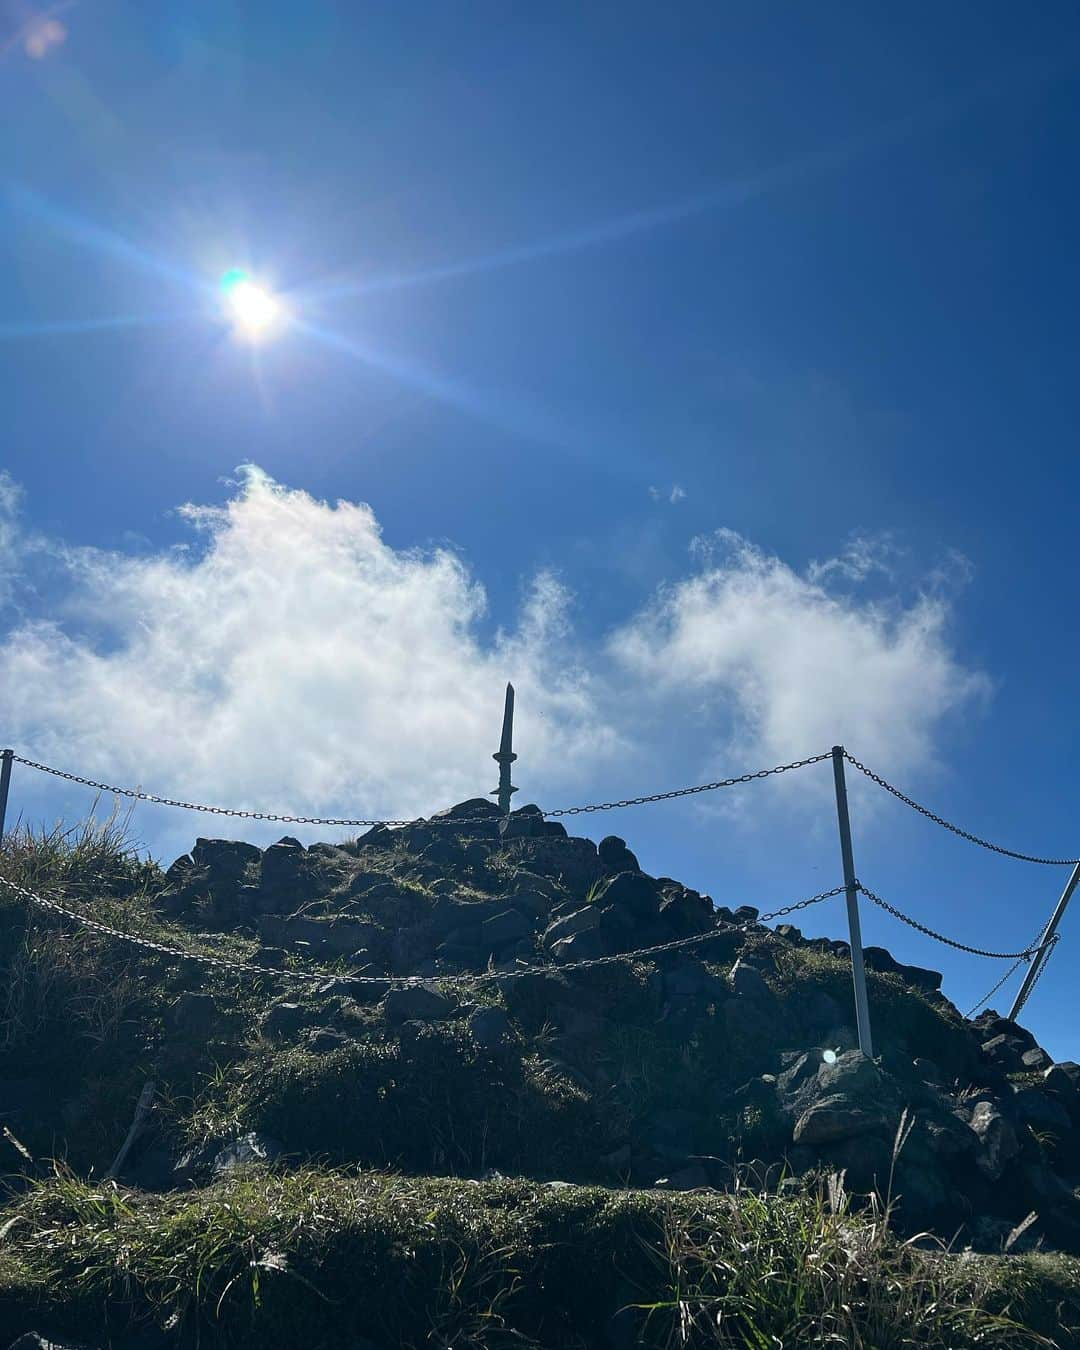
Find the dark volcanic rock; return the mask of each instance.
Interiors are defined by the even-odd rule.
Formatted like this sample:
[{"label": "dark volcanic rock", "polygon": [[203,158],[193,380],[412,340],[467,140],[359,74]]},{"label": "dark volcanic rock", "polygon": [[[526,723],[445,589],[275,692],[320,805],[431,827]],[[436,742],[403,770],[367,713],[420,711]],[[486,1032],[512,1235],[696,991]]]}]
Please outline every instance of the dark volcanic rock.
[{"label": "dark volcanic rock", "polygon": [[383,1004],[387,1020],[392,1026],[408,1021],[441,1021],[452,1015],[456,1006],[453,1000],[438,991],[433,985],[419,983],[412,985],[393,988],[386,995]]},{"label": "dark volcanic rock", "polygon": [[636,872],[640,870],[637,858],[627,846],[624,840],[617,836],[608,836],[600,841],[597,850],[600,862],[605,871],[612,874],[623,872]]}]

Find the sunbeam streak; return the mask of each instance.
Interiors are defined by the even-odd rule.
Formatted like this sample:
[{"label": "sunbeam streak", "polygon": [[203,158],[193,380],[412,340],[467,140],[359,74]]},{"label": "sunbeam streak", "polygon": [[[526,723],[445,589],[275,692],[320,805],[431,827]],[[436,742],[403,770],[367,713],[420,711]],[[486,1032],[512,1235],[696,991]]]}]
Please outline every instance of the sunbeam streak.
[{"label": "sunbeam streak", "polygon": [[189,314],[176,313],[172,314],[119,316],[87,319],[44,320],[8,323],[0,322],[0,340],[5,340],[85,334],[103,331],[138,328],[188,320],[196,316]]},{"label": "sunbeam streak", "polygon": [[583,435],[560,425],[543,409],[487,391],[481,393],[463,381],[442,376],[409,359],[389,354],[364,341],[345,336],[309,321],[295,320],[294,327],[329,348],[346,355],[424,395],[467,414],[477,420],[514,437],[568,452],[580,457],[594,455],[596,450]]},{"label": "sunbeam streak", "polygon": [[90,249],[205,295],[213,295],[213,288],[204,279],[142,248],[114,231],[93,223],[71,212],[62,210],[34,191],[20,185],[9,185],[3,192],[9,206],[29,216],[58,234]]}]

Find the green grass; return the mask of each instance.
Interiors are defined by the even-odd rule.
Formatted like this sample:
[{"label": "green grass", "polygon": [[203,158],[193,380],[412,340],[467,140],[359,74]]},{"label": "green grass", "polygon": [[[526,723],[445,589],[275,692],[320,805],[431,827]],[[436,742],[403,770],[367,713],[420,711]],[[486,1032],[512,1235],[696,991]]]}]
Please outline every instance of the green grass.
[{"label": "green grass", "polygon": [[0,1340],[36,1324],[68,1328],[86,1339],[145,1323],[168,1329],[179,1345],[328,1349],[362,1335],[384,1347],[594,1346],[619,1309],[645,1347],[792,1347],[829,1344],[891,1350],[906,1346],[971,1347],[1068,1346],[1060,1302],[1072,1300],[1066,1315],[1078,1321],[1076,1263],[1003,1262],[949,1257],[895,1241],[881,1213],[852,1214],[835,1180],[832,1193],[779,1197],[750,1192],[674,1196],[511,1181],[487,1183],[306,1171],[285,1174],[257,1171],[198,1192],[151,1198],[58,1175],[12,1205],[0,1227]]}]

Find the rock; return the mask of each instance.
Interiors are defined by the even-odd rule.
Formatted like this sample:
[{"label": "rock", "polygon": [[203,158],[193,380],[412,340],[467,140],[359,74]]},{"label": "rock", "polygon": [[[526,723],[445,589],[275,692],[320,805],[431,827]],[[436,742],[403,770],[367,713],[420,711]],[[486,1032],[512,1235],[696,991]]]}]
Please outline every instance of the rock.
[{"label": "rock", "polygon": [[441,1021],[451,1016],[456,1006],[453,1000],[441,993],[432,984],[418,983],[411,985],[393,988],[387,993],[382,1005],[388,1022],[394,1026],[407,1021]]},{"label": "rock", "polygon": [[933,1060],[923,1057],[916,1057],[912,1063],[912,1069],[921,1081],[934,1084],[941,1084],[943,1080],[942,1073],[939,1067]]},{"label": "rock", "polygon": [[477,1008],[468,1018],[467,1025],[470,1034],[477,1045],[484,1049],[492,1050],[498,1047],[511,1035],[512,1029],[508,1014],[500,1007],[493,1006]]},{"label": "rock", "polygon": [[213,875],[238,879],[250,864],[258,863],[262,855],[260,849],[248,843],[232,840],[198,838],[192,851],[191,858],[195,866],[208,867]]},{"label": "rock", "polygon": [[943,977],[941,973],[918,967],[905,965],[895,960],[887,950],[874,946],[866,946],[864,950],[864,957],[867,968],[883,973],[897,974],[907,982],[927,992],[935,992],[940,989]]},{"label": "rock", "polygon": [[599,906],[613,906],[636,918],[653,918],[658,917],[661,898],[659,888],[655,880],[638,871],[625,871],[611,877],[598,891],[593,903]]},{"label": "rock", "polygon": [[496,952],[519,940],[533,937],[534,927],[517,909],[508,909],[484,921],[480,926],[483,945],[491,952]]},{"label": "rock", "polygon": [[49,1338],[37,1332],[31,1331],[20,1336],[10,1344],[9,1350],[90,1350],[90,1348],[81,1342],[77,1344],[66,1340],[61,1342]]},{"label": "rock", "polygon": [[982,1042],[981,1053],[986,1060],[1007,1072],[1018,1072],[1024,1069],[1022,1058],[1025,1048],[1024,1042],[1017,1037],[1002,1033]]},{"label": "rock", "polygon": [[613,874],[624,872],[640,872],[638,860],[622,838],[613,835],[603,838],[597,847],[598,856],[604,871]]},{"label": "rock", "polygon": [[676,937],[688,936],[708,931],[715,924],[711,903],[698,893],[681,887],[677,890],[665,888],[661,891],[660,912],[661,918],[672,930]]},{"label": "rock", "polygon": [[702,1165],[697,1162],[672,1172],[669,1176],[659,1178],[654,1184],[656,1188],[678,1191],[688,1191],[710,1187],[709,1176]]},{"label": "rock", "polygon": [[773,931],[776,935],[785,941],[794,945],[801,945],[804,941],[804,937],[800,929],[793,925],[787,923],[783,923],[776,926]]},{"label": "rock", "polygon": [[817,1088],[823,1094],[843,1093],[849,1097],[864,1100],[872,1100],[881,1097],[882,1075],[876,1065],[861,1050],[853,1049],[840,1054],[833,1062],[822,1061],[817,1071]]},{"label": "rock", "polygon": [[590,904],[558,919],[543,934],[543,944],[548,947],[565,938],[599,927],[601,922],[601,911],[598,905]]},{"label": "rock", "polygon": [[259,1029],[262,1035],[271,1040],[278,1041],[295,1037],[312,1019],[312,1010],[294,1002],[280,1002],[272,1005],[264,1012],[259,1022]]},{"label": "rock", "polygon": [[798,1118],[793,1133],[795,1144],[818,1145],[847,1139],[881,1129],[885,1123],[881,1115],[854,1105],[845,1097],[839,1094],[816,1102]]},{"label": "rock", "polygon": [[307,1047],[312,1054],[326,1054],[344,1048],[350,1044],[350,1037],[340,1031],[325,1027],[320,1027],[309,1030],[306,1040]]},{"label": "rock", "polygon": [[1016,1133],[1012,1125],[996,1106],[986,1101],[979,1101],[973,1110],[970,1125],[979,1142],[979,1149],[976,1155],[976,1164],[982,1174],[993,1182],[999,1180],[1008,1162],[1018,1155],[1020,1147]]},{"label": "rock", "polygon": [[277,1141],[256,1132],[251,1132],[226,1145],[214,1158],[212,1168],[215,1177],[221,1177],[242,1168],[276,1161],[282,1154],[281,1146]]},{"label": "rock", "polygon": [[448,839],[444,838],[436,838],[423,849],[420,855],[421,860],[427,864],[434,864],[441,867],[459,865],[463,862],[463,856],[460,848]]},{"label": "rock", "polygon": [[732,919],[737,925],[744,926],[751,926],[756,924],[760,912],[758,908],[748,905],[741,905],[732,913]]},{"label": "rock", "polygon": [[1018,1121],[1031,1127],[1038,1132],[1051,1134],[1060,1140],[1071,1132],[1072,1123],[1068,1112],[1059,1100],[1038,1088],[1030,1087],[1015,1091],[1012,1104]]},{"label": "rock", "polygon": [[1023,1052],[1021,1058],[1024,1069],[1031,1071],[1041,1071],[1050,1067],[1053,1062],[1048,1053],[1039,1046]]},{"label": "rock", "polygon": [[1057,1064],[1046,1069],[1043,1078],[1044,1090],[1059,1101],[1075,1117],[1080,1106],[1080,1093],[1075,1080],[1068,1072],[1069,1065]]},{"label": "rock", "polygon": [[561,962],[591,960],[611,954],[612,948],[605,936],[596,929],[580,932],[556,942],[551,949],[555,959]]},{"label": "rock", "polygon": [[728,986],[736,996],[761,1004],[775,1003],[775,995],[759,971],[748,965],[741,958],[732,968],[727,977]]},{"label": "rock", "polygon": [[170,1031],[197,1040],[206,1039],[217,1017],[217,1007],[211,994],[195,992],[182,993],[168,1011],[166,1019]]}]

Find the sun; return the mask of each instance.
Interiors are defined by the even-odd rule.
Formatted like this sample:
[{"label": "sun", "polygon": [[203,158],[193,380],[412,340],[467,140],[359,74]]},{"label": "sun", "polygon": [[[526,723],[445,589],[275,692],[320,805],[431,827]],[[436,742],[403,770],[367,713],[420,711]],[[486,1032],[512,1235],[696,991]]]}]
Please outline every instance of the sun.
[{"label": "sun", "polygon": [[222,277],[221,288],[226,312],[238,333],[250,341],[260,341],[271,335],[281,324],[285,316],[285,311],[279,299],[267,288],[259,284],[243,269],[232,269]]}]

